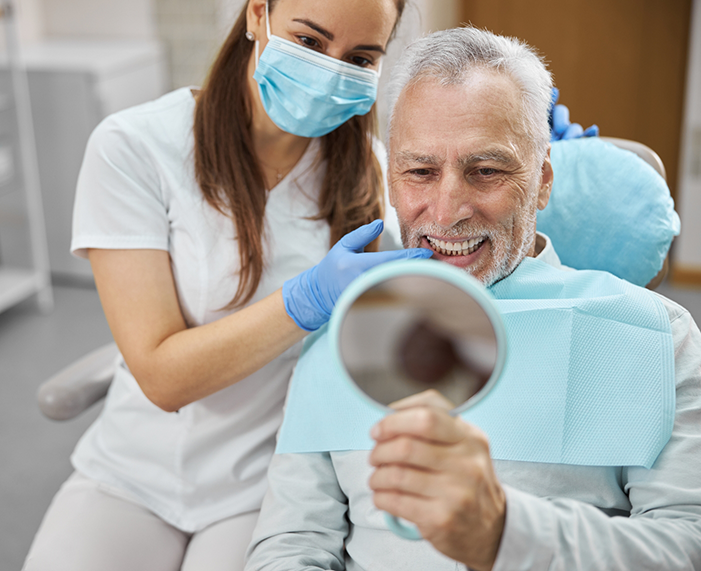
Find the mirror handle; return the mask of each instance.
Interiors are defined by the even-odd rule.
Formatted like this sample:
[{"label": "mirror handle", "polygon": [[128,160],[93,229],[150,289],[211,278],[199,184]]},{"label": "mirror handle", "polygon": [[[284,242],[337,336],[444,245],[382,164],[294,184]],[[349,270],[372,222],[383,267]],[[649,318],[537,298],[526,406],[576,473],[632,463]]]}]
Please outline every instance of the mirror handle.
[{"label": "mirror handle", "polygon": [[385,512],[384,515],[386,524],[391,531],[401,537],[410,540],[415,541],[423,539],[417,527],[413,524],[409,523],[405,523],[395,516]]}]

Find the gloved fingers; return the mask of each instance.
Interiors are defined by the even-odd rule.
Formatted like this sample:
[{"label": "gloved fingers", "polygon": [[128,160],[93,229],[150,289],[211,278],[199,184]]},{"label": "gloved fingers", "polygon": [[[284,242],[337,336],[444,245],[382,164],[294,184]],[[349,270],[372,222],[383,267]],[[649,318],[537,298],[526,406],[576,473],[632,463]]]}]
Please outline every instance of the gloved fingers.
[{"label": "gloved fingers", "polygon": [[582,136],[587,137],[595,137],[599,135],[599,130],[598,126],[595,124],[585,129]]},{"label": "gloved fingers", "polygon": [[350,232],[341,238],[339,242],[344,249],[359,252],[366,246],[378,237],[382,233],[384,225],[382,219],[377,219]]},{"label": "gloved fingers", "polygon": [[554,134],[556,135],[555,140],[559,139],[566,130],[570,124],[570,116],[569,109],[563,105],[555,105],[552,112],[552,129]]},{"label": "gloved fingers", "polygon": [[559,89],[555,87],[552,87],[551,94],[551,113],[552,115],[552,110],[556,104],[559,98]]},{"label": "gloved fingers", "polygon": [[581,125],[577,123],[570,123],[561,135],[561,139],[564,140],[573,139],[582,137],[583,133],[583,129]]},{"label": "gloved fingers", "polygon": [[396,260],[413,259],[425,259],[430,258],[433,254],[432,250],[425,248],[412,248],[408,249],[367,253],[363,254],[362,259],[363,271],[380,264]]}]

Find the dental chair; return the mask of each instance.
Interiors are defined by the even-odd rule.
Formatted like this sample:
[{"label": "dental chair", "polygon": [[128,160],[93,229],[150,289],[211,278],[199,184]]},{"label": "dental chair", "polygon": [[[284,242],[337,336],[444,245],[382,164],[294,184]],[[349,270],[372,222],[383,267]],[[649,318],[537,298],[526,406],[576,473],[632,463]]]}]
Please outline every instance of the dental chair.
[{"label": "dental chair", "polygon": [[[555,180],[550,204],[538,216],[538,229],[549,235],[564,265],[580,269],[603,269],[630,281],[654,289],[665,277],[668,265],[667,254],[672,238],[679,233],[679,223],[667,190],[665,168],[658,155],[648,147],[638,142],[614,138],[599,137],[588,139],[578,139],[553,143],[552,157]],[[110,343],[92,352],[47,380],[38,390],[38,405],[43,414],[52,420],[70,420],[106,396],[120,356],[116,343]],[[594,232],[591,224],[583,225],[581,230],[573,230],[569,218],[574,210],[576,216],[583,209],[578,202],[606,202],[616,195],[624,184],[629,184],[630,178],[620,172],[624,165],[642,172],[650,183],[637,188],[628,188],[628,202],[637,215],[649,222],[648,218],[660,219],[658,238],[654,243],[647,243],[649,231],[627,241],[616,234],[614,226],[604,220]],[[629,245],[633,247],[628,257],[635,257],[640,248],[645,249],[646,267],[642,270],[615,262],[613,267],[590,260],[586,253],[598,247],[596,243],[609,243],[612,239],[622,244],[616,248],[617,252]],[[617,188],[594,189],[595,197],[590,200],[580,192],[577,179],[567,188],[557,181],[567,179],[561,169],[576,171],[574,177],[587,178],[587,171],[601,171],[599,164],[586,164],[589,148],[614,156],[607,166],[608,171],[598,175],[594,180],[598,186],[609,184]],[[583,237],[580,241],[580,231],[582,236],[590,231],[589,244]],[[597,205],[603,212],[608,208],[606,204]],[[617,215],[613,207],[611,215],[616,220]],[[568,250],[579,250],[570,256]],[[573,248],[573,237],[577,242]],[[592,218],[600,218],[597,213]]]}]

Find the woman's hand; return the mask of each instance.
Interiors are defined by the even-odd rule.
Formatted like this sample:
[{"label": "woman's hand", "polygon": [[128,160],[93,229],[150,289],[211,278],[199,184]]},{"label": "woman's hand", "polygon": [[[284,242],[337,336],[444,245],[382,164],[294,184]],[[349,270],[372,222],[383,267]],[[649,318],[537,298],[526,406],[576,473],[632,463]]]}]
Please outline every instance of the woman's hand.
[{"label": "woman's hand", "polygon": [[559,96],[559,90],[554,87],[552,89],[550,115],[551,137],[551,141],[556,141],[584,137],[598,136],[599,130],[598,125],[593,125],[584,130],[580,124],[570,122],[570,115],[569,110],[565,105],[557,104]]},{"label": "woman's hand", "polygon": [[282,292],[286,311],[299,327],[306,331],[314,331],[327,322],[338,298],[347,285],[365,271],[379,264],[394,260],[415,258],[424,259],[431,257],[432,251],[428,249],[418,248],[382,252],[366,253],[362,250],[380,235],[383,229],[383,220],[376,220],[347,234],[337,243],[320,263],[284,283]]}]

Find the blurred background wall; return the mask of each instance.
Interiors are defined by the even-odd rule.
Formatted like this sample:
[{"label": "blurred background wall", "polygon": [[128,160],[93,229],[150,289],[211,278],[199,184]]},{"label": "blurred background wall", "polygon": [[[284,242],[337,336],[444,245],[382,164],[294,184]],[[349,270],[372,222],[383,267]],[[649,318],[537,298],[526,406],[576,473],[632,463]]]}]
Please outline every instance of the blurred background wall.
[{"label": "blurred background wall", "polygon": [[701,181],[699,173],[701,158],[701,3],[697,0],[495,0],[460,0],[459,19],[496,32],[521,38],[538,49],[547,61],[561,92],[561,102],[570,108],[572,119],[585,127],[596,122],[604,135],[640,141],[658,152],[666,167],[668,183],[682,219],[682,234],[675,242],[672,253],[672,279],[678,282],[701,285]]},{"label": "blurred background wall", "polygon": [[[69,423],[56,425],[40,415],[34,393],[42,381],[112,338],[93,288],[71,287],[91,280],[89,264],[68,255],[73,195],[84,149],[90,132],[105,114],[154,98],[173,88],[201,84],[216,51],[245,0],[15,0],[22,48],[29,79],[52,275],[55,285],[55,312],[43,315],[29,300],[0,313],[0,447],[3,459],[0,482],[0,569],[19,569],[50,500],[71,469],[68,458],[78,438],[99,413],[99,406]],[[687,307],[701,324],[701,170],[701,0],[410,0],[405,16],[388,54],[381,88],[404,45],[420,34],[468,22],[526,39],[546,57],[574,120],[586,126],[596,121],[605,135],[638,139],[659,152],[667,167],[683,229],[673,248],[673,280],[698,288],[681,292],[666,285],[657,290]],[[8,121],[4,89],[7,72],[0,52],[0,299],[2,295],[2,269],[6,263],[28,264],[27,216],[22,211],[21,180],[9,180],[18,176],[16,129]],[[378,103],[381,117],[386,115],[382,94]],[[0,47],[5,39],[0,28]]]},{"label": "blurred background wall", "polygon": [[[633,139],[645,143],[659,153],[667,168],[669,185],[683,220],[683,231],[672,252],[673,277],[680,282],[701,285],[701,225],[694,222],[701,217],[701,15],[699,0],[468,0],[409,0],[405,16],[384,65],[387,72],[404,46],[419,34],[467,23],[524,39],[545,57],[561,91],[561,102],[570,107],[572,119],[586,126],[597,122],[603,135]],[[56,120],[59,104],[47,94],[47,67],[52,67],[55,83],[65,82],[56,78],[56,69],[81,68],[93,75],[85,81],[98,93],[90,116],[82,118],[83,128],[71,146],[71,157],[47,156],[55,146],[53,138],[40,133],[45,149],[39,149],[44,197],[55,223],[48,221],[52,262],[54,276],[90,278],[86,266],[69,258],[67,251],[70,194],[87,134],[104,114],[156,96],[175,87],[201,84],[218,48],[245,1],[236,0],[19,0],[20,33],[37,94],[38,130]],[[128,93],[126,83],[113,78],[129,66],[142,68],[141,80],[132,72],[132,85],[141,84]],[[73,46],[73,64],[59,62],[59,52],[67,45]],[[378,102],[382,125],[385,120],[384,100]],[[52,131],[54,139],[64,127],[65,121]],[[53,176],[56,168],[64,173],[62,177]],[[91,105],[87,94],[84,109]]]}]

